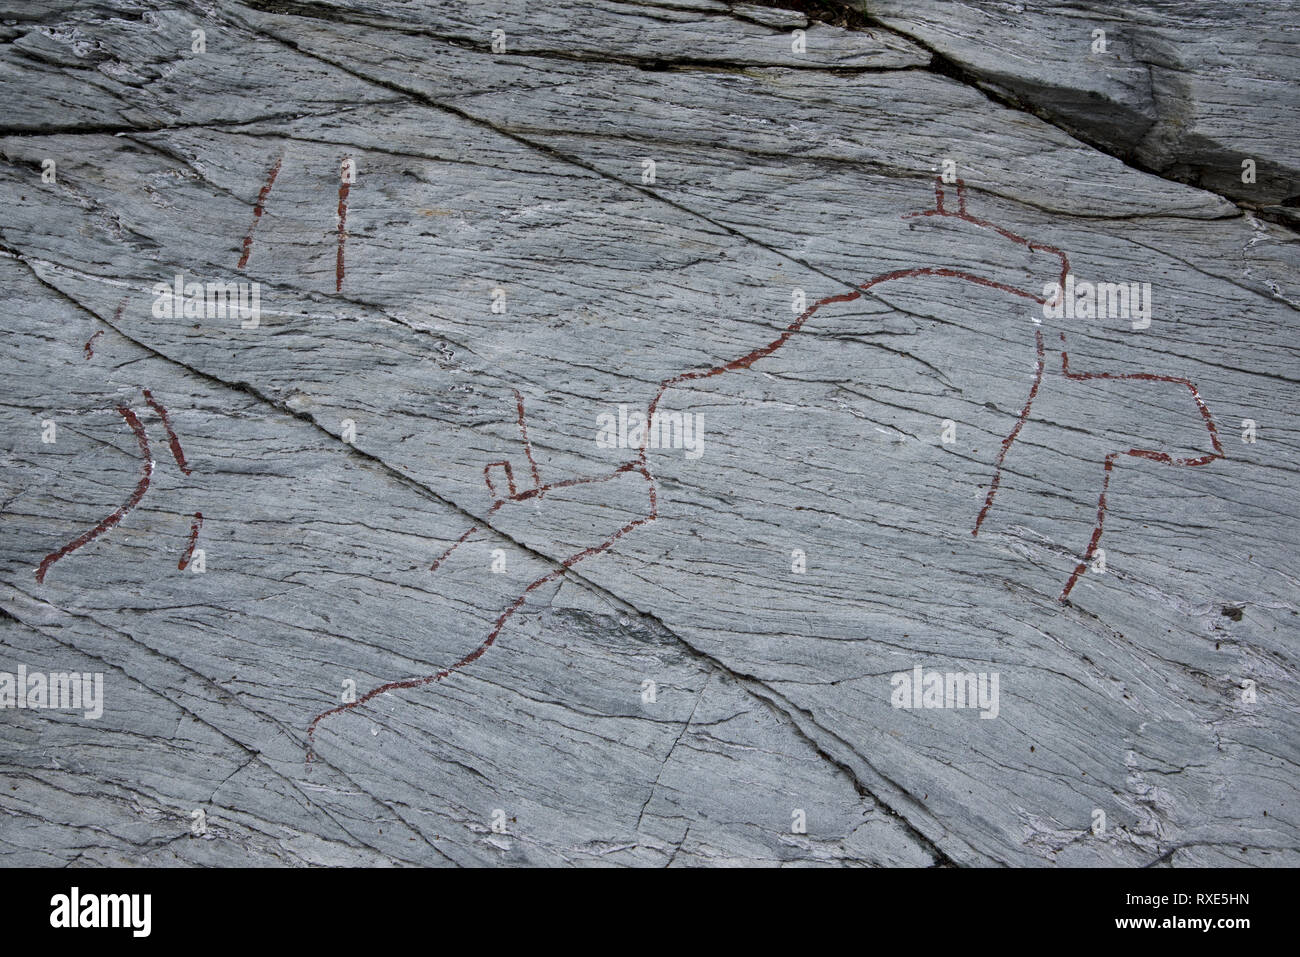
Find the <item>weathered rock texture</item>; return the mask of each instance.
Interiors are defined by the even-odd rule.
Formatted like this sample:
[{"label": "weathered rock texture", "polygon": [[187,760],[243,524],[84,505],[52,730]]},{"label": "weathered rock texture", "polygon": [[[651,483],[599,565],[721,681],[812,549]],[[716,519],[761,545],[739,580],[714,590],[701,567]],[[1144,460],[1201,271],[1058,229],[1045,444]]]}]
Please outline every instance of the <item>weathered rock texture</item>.
[{"label": "weathered rock texture", "polygon": [[[0,710],[0,852],[9,864],[370,864],[1294,864],[1299,862],[1297,631],[1297,245],[1282,206],[1297,190],[1294,16],[1277,4],[1243,27],[1230,3],[1107,14],[1111,53],[1090,61],[1090,9],[872,2],[866,30],[809,23],[802,13],[713,2],[173,2],[113,3],[7,4],[1,12],[0,281],[3,285],[0,671],[103,672],[106,704],[98,721],[68,710]],[[915,669],[999,675],[998,711],[895,708],[893,676]],[[1150,283],[1151,319],[1044,317],[1044,286],[1068,272],[1074,282]],[[620,409],[695,415],[700,450],[603,446],[596,433]],[[155,284],[257,282],[261,317],[165,314]],[[1256,186],[1241,185],[1239,153],[1258,160]]]},{"label": "weathered rock texture", "polygon": [[[1214,0],[1146,0],[1121,4],[1092,0],[1007,2],[996,0],[846,0],[867,19],[907,36],[936,53],[935,65],[1029,109],[1082,138],[1149,171],[1220,192],[1273,217],[1293,221],[1300,202],[1300,147],[1293,132],[1300,127],[1300,100],[1295,59],[1300,12],[1294,2],[1237,4]],[[1255,163],[1255,180],[1244,183],[1242,163]]]}]

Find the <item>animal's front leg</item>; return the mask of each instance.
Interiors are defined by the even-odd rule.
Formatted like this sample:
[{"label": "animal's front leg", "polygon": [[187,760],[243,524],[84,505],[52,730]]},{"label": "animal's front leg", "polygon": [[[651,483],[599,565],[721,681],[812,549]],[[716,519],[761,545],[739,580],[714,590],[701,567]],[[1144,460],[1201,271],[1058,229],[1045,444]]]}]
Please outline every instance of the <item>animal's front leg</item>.
[{"label": "animal's front leg", "polygon": [[1041,330],[1035,330],[1037,359],[1035,372],[1027,398],[1013,426],[1007,436],[1002,440],[984,504],[978,515],[972,531],[973,536],[977,535],[993,504],[1000,486],[1005,459],[1031,413],[1033,404],[1038,394],[1043,378],[1045,362],[1044,344]]}]

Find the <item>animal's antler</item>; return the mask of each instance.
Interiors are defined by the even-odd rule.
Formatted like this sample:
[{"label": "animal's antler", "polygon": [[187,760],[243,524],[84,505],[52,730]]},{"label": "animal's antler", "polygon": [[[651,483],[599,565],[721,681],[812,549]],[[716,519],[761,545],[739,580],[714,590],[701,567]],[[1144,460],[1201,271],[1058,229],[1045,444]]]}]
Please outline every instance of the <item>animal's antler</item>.
[{"label": "animal's antler", "polygon": [[959,179],[955,182],[958,201],[958,212],[949,212],[945,205],[945,193],[943,180],[941,176],[935,178],[935,208],[903,214],[904,219],[920,216],[953,216],[975,222],[973,218],[969,217],[966,207],[966,193],[964,181]]}]

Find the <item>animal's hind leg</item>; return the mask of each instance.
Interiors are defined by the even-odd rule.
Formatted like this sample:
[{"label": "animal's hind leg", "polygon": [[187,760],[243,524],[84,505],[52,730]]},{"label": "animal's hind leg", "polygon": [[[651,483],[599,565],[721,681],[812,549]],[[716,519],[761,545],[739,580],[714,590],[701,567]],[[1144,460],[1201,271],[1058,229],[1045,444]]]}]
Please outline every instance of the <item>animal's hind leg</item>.
[{"label": "animal's hind leg", "polygon": [[1106,508],[1106,499],[1109,483],[1117,453],[1110,453],[1105,457],[1104,475],[1102,487],[1098,498],[1095,524],[1089,543],[1082,559],[1076,566],[1059,597],[1059,601],[1065,601],[1081,575],[1085,573],[1097,550],[1102,533]]}]

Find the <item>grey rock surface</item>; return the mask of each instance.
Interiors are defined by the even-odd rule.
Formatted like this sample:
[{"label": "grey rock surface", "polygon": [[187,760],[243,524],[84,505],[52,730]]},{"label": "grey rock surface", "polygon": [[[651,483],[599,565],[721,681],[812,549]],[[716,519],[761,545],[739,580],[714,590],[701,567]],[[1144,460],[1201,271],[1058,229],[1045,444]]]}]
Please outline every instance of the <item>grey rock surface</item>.
[{"label": "grey rock surface", "polygon": [[[1300,149],[1292,132],[1300,125],[1295,53],[1300,37],[1300,10],[1294,2],[1236,4],[1215,0],[1140,0],[1119,4],[1098,0],[1024,0],[849,0],[850,8],[922,44],[983,88],[1014,100],[1103,149],[1158,174],[1219,192],[1274,216],[1294,220],[1300,201]],[[1255,163],[1255,180],[1243,183],[1243,161]]]},{"label": "grey rock surface", "polygon": [[[348,2],[10,4],[0,12],[0,272],[3,381],[0,516],[0,672],[103,673],[103,712],[0,707],[0,856],[10,864],[440,864],[1293,865],[1300,862],[1297,510],[1297,242],[1281,204],[1294,190],[1294,95],[1278,89],[1263,107],[1234,91],[1295,64],[1284,23],[1254,56],[1221,3],[1197,8],[1232,39],[1212,64],[1184,41],[1185,10],[1146,5],[1114,31],[1198,71],[1181,147],[1158,132],[1175,121],[1137,92],[1133,48],[1116,42],[1113,63],[1028,78],[1029,55],[1005,50],[998,85],[1080,96],[1113,104],[1084,141],[935,64],[934,50],[978,73],[994,4],[872,4],[868,30],[819,25],[797,11],[710,2]],[[1065,274],[1071,283],[1149,283],[1150,316],[1047,316],[1041,301]],[[985,707],[899,707],[916,670],[999,678]],[[258,315],[170,308],[175,276],[258,293]],[[1066,60],[1088,18],[1031,4],[1028,46]],[[685,448],[605,441],[621,410],[695,427]],[[1164,160],[1209,167],[1248,148],[1260,161],[1253,199],[1206,173],[1190,186]],[[1099,130],[1144,155],[1145,172],[1102,148]]]}]

